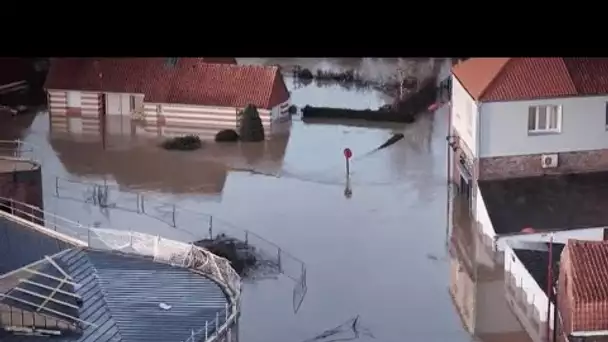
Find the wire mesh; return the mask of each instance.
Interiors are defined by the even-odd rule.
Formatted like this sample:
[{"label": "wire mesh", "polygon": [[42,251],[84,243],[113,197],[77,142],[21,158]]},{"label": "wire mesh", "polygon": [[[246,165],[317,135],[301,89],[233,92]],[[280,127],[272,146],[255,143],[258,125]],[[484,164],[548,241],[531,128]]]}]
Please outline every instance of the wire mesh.
[{"label": "wire mesh", "polygon": [[103,206],[104,202],[97,199],[100,192],[105,191],[104,197],[114,199],[104,203],[108,208],[134,212],[155,219],[171,227],[176,228],[192,236],[192,242],[197,242],[205,239],[214,240],[223,235],[243,242],[254,251],[256,259],[260,261],[259,272],[262,276],[271,276],[275,274],[283,274],[295,282],[293,293],[293,310],[297,313],[307,292],[306,275],[306,268],[304,262],[284,250],[279,246],[261,236],[246,229],[241,228],[204,212],[176,205],[175,203],[170,203],[151,194],[124,191],[113,185],[105,185],[65,179],[57,177],[56,192],[59,198],[79,199],[75,194],[80,194],[80,201],[94,205]]}]

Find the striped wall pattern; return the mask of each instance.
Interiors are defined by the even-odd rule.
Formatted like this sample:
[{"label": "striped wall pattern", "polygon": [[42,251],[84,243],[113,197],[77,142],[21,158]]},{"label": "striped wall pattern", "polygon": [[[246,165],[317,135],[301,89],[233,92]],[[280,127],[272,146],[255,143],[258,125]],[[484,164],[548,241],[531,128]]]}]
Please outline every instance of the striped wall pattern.
[{"label": "striped wall pattern", "polygon": [[[197,135],[205,140],[213,140],[217,132],[224,129],[238,129],[239,124],[238,113],[243,108],[220,107],[149,103],[144,102],[143,115],[135,117],[133,134],[140,136],[161,137],[170,137],[181,136],[190,134]],[[51,130],[54,132],[93,135],[101,135],[102,131],[100,118],[104,117],[103,112],[102,94],[90,92],[80,92],[81,108],[69,108],[67,91],[48,91],[48,96]],[[288,111],[290,103],[288,101],[269,110],[258,109],[259,114],[266,132],[266,137],[270,138],[272,130],[271,122],[279,117],[289,118]]]},{"label": "striped wall pattern", "polygon": [[[198,135],[202,139],[213,140],[217,132],[224,129],[238,129],[239,124],[238,119],[238,112],[240,109],[225,107],[193,106],[170,104],[160,104],[144,103],[144,116],[142,126],[136,129],[139,134],[153,135],[165,137],[171,137],[191,134]],[[270,111],[266,110],[258,110],[266,131],[270,130],[271,120]]]},{"label": "striped wall pattern", "polygon": [[80,99],[81,103],[80,108],[68,108],[67,97],[67,92],[63,91],[49,91],[48,99],[49,107],[51,129],[53,132],[82,134],[93,135],[101,135],[101,124],[100,120],[102,107],[102,99],[100,94],[87,92],[80,92]]}]

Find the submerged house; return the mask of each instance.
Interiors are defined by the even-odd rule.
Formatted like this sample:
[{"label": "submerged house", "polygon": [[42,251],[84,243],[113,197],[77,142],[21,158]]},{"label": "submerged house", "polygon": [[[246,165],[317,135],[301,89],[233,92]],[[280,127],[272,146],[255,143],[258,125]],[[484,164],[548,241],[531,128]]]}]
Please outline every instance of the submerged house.
[{"label": "submerged house", "polygon": [[164,137],[188,134],[195,134],[205,138],[211,137],[223,129],[237,129],[239,124],[238,113],[249,104],[256,105],[266,131],[271,133],[278,124],[289,119],[288,110],[290,103],[290,96],[279,68],[274,66],[236,65],[231,59],[203,58],[58,58],[52,60],[45,86],[47,91],[51,128],[77,134],[117,134],[131,136],[160,136]]}]

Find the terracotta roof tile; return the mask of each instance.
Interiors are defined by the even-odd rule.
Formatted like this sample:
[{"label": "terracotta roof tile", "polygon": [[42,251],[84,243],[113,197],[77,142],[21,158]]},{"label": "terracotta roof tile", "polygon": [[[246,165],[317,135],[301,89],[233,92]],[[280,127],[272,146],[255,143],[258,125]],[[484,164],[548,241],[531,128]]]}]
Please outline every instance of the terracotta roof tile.
[{"label": "terracotta roof tile", "polygon": [[482,102],[523,100],[530,99],[560,97],[567,97],[608,94],[608,58],[472,58],[453,67],[453,74],[475,100]]},{"label": "terracotta roof tile", "polygon": [[572,331],[587,331],[608,330],[608,241],[585,241],[569,240],[566,247],[568,252],[571,271],[569,281],[572,290],[570,299],[572,311]]},{"label": "terracotta roof tile", "polygon": [[239,65],[225,63],[217,64],[205,63],[202,58],[179,58],[174,66],[168,65],[165,58],[63,58],[52,60],[45,88],[52,89],[116,92],[145,94],[145,102],[238,107],[244,107],[249,104],[268,109],[287,100],[290,96],[278,67],[269,66]]}]

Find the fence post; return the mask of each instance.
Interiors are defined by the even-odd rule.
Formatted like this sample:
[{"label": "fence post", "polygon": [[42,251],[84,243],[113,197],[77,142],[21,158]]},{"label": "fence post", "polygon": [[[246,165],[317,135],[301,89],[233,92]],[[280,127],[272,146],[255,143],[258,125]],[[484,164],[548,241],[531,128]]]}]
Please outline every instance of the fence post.
[{"label": "fence post", "polygon": [[173,227],[176,227],[176,205],[174,204],[173,203],[172,218]]},{"label": "fence post", "polygon": [[141,203],[140,205],[141,200],[141,196],[140,193],[137,193],[136,197],[137,205],[137,213],[141,213],[140,209],[141,207]]},{"label": "fence post", "polygon": [[245,230],[245,244],[248,245],[248,240],[249,234],[248,230]]},{"label": "fence post", "polygon": [[141,200],[141,209],[142,213],[145,213],[145,198],[143,194],[140,196]]},{"label": "fence post", "polygon": [[278,260],[278,264],[279,272],[282,273],[282,267],[281,252],[281,248],[278,248],[277,252]]},{"label": "fence post", "polygon": [[205,321],[205,342],[208,338],[208,321]]},{"label": "fence post", "polygon": [[58,198],[59,196],[59,178],[60,177],[56,176],[55,183],[55,193]]},{"label": "fence post", "polygon": [[212,239],[213,239],[213,217],[211,214],[209,217],[208,227],[209,233],[209,238]]}]

